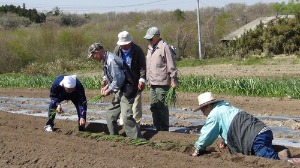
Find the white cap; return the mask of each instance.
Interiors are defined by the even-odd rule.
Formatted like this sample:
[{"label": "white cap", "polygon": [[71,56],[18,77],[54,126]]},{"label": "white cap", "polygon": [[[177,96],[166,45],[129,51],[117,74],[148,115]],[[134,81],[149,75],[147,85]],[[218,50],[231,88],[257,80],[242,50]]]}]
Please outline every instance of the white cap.
[{"label": "white cap", "polygon": [[64,76],[63,80],[61,81],[60,85],[65,87],[68,88],[75,88],[76,86],[76,75],[72,75],[68,76]]},{"label": "white cap", "polygon": [[143,37],[148,40],[152,39],[154,35],[160,35],[160,32],[158,28],[156,27],[152,27],[148,29],[146,35]]},{"label": "white cap", "polygon": [[126,31],[123,31],[119,33],[118,36],[118,40],[117,44],[120,45],[126,45],[133,41],[133,39],[131,35]]}]

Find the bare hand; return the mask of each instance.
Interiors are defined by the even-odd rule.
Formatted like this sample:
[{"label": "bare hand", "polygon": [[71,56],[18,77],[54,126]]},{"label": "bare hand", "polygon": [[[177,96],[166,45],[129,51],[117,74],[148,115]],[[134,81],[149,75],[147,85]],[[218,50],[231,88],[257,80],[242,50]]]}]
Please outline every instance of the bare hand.
[{"label": "bare hand", "polygon": [[105,96],[107,96],[107,90],[109,85],[107,84],[105,87],[101,88],[101,94]]},{"label": "bare hand", "polygon": [[171,87],[176,88],[177,84],[177,82],[171,82]]},{"label": "bare hand", "polygon": [[79,123],[80,126],[85,126],[86,121],[85,120],[84,118],[80,118]]},{"label": "bare hand", "polygon": [[56,109],[58,114],[64,113],[63,112],[61,105],[59,104]]},{"label": "bare hand", "polygon": [[198,156],[198,154],[194,152],[194,153],[190,155],[194,157]]},{"label": "bare hand", "polygon": [[228,146],[223,142],[222,141],[219,145],[220,150],[221,149],[224,149]]},{"label": "bare hand", "polygon": [[145,87],[145,84],[144,83],[139,81],[138,85],[138,89],[141,91],[143,91]]},{"label": "bare hand", "polygon": [[105,96],[111,95],[109,94],[111,93],[107,91],[109,90],[105,90],[103,94]]},{"label": "bare hand", "polygon": [[108,81],[104,79],[101,81],[101,87],[105,87],[108,83]]}]

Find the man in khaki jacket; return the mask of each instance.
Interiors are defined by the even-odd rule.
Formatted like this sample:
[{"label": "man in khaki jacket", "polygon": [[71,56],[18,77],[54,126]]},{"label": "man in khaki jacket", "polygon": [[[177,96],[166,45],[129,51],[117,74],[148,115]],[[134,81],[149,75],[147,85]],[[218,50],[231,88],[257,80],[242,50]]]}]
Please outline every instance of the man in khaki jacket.
[{"label": "man in khaki jacket", "polygon": [[174,52],[170,46],[160,37],[160,30],[156,27],[152,27],[148,29],[148,30],[144,38],[148,40],[150,44],[148,48],[146,59],[146,76],[148,83],[150,86],[150,109],[152,113],[153,120],[153,124],[157,131],[169,131],[169,111],[168,107],[165,103],[165,97],[170,87],[176,88],[178,80],[177,77],[177,69],[175,63],[175,56]]}]

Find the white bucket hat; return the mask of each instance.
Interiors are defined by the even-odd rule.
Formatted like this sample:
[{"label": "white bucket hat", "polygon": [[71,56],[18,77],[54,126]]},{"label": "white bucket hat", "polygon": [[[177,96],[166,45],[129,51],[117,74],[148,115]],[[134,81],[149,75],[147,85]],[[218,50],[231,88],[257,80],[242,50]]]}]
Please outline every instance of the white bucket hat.
[{"label": "white bucket hat", "polygon": [[118,36],[118,40],[117,44],[120,45],[126,45],[133,41],[133,39],[131,35],[130,36],[129,32],[125,31],[123,31],[119,33]]},{"label": "white bucket hat", "polygon": [[211,92],[206,92],[201,94],[198,97],[199,107],[194,110],[193,111],[195,112],[201,110],[199,109],[209,104],[214,103],[222,100],[217,100]]},{"label": "white bucket hat", "polygon": [[65,87],[68,88],[75,88],[76,86],[76,75],[72,75],[68,76],[64,76],[63,80],[60,82],[60,85]]}]

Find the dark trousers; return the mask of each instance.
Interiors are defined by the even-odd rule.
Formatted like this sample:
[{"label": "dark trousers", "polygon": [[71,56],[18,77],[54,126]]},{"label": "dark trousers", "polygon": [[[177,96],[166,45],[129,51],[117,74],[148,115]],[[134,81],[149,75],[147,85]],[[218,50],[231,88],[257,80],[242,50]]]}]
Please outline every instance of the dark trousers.
[{"label": "dark trousers", "polygon": [[252,148],[255,155],[256,156],[258,156],[272,159],[279,160],[280,160],[277,153],[274,150],[272,145],[273,135],[272,131],[270,130],[268,130],[256,136],[256,137],[253,143],[253,147]]},{"label": "dark trousers", "polygon": [[159,86],[157,85],[153,86],[153,84],[150,88],[150,109],[152,113],[153,123],[153,124],[156,128],[157,131],[168,131],[169,129],[169,111],[168,107],[165,103],[165,97],[170,87],[171,86]]}]

